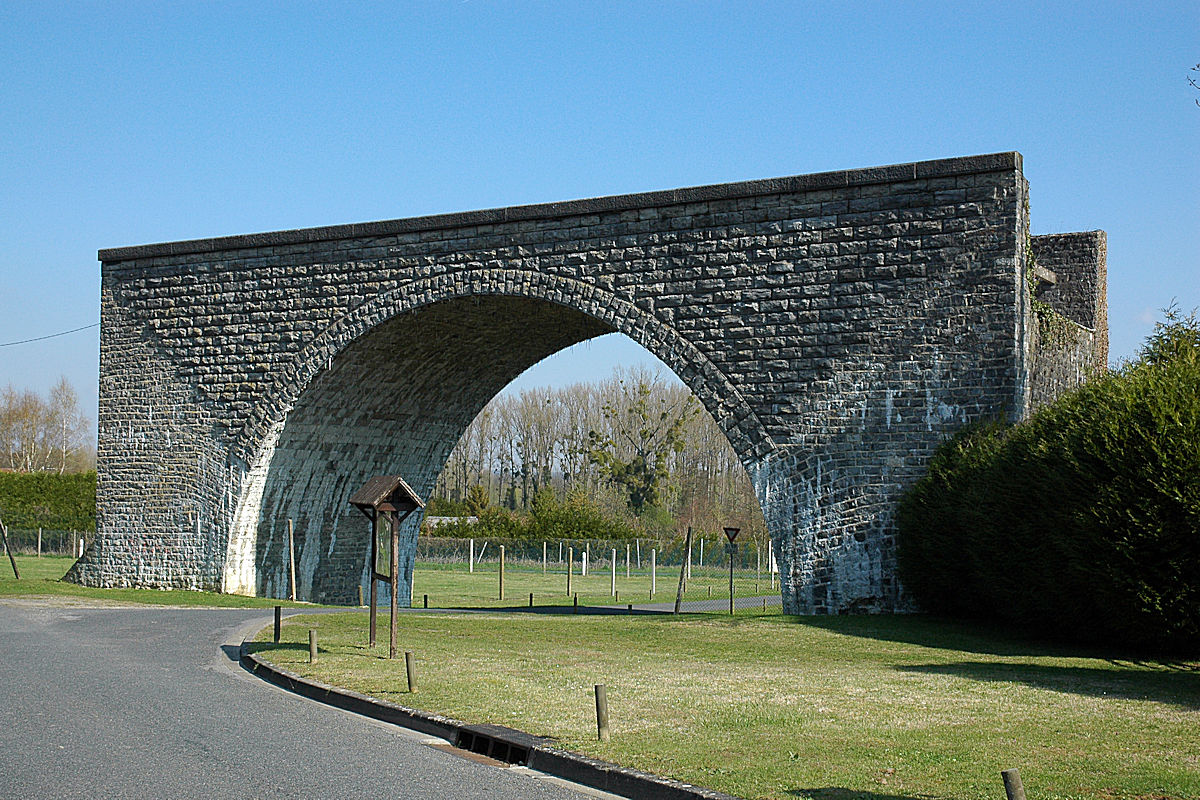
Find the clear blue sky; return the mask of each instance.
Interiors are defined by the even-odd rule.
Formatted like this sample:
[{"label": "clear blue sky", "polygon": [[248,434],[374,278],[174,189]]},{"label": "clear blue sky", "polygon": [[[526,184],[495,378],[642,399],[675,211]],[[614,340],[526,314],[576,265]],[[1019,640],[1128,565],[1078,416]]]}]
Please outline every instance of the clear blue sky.
[{"label": "clear blue sky", "polygon": [[[470,1],[437,3],[4,3],[0,17],[0,344],[97,322],[99,274],[95,251],[103,247],[362,221],[752,179],[1008,150],[1024,153],[1035,233],[1104,229],[1109,235],[1109,299],[1113,359],[1131,357],[1164,305],[1200,306],[1200,109],[1187,79],[1200,58],[1200,3],[995,3],[524,3]],[[62,373],[73,381],[94,420],[98,337],[95,329],[31,345],[0,347],[0,383],[45,391]],[[565,383],[606,373],[614,361],[649,358],[634,345],[598,342],[536,370],[526,383]]]}]

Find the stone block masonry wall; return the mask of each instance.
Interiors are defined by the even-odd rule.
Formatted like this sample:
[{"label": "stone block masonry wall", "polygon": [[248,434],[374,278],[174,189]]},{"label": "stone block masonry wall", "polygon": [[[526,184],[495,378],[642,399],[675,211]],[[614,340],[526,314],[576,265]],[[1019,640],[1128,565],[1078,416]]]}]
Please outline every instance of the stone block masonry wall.
[{"label": "stone block masonry wall", "polygon": [[[783,599],[788,612],[878,610],[904,606],[894,575],[891,510],[898,492],[919,475],[932,449],[950,431],[974,418],[1024,415],[1030,397],[1031,344],[1024,241],[1026,189],[1018,153],[1003,154],[423,218],[102,251],[102,363],[99,441],[98,543],[72,573],[72,579],[95,585],[183,586],[279,596],[286,592],[286,519],[295,522],[300,597],[317,601],[353,602],[367,575],[368,524],[345,503],[349,494],[374,473],[402,473],[418,493],[427,494],[458,436],[484,403],[522,370],[563,347],[607,332],[622,331],[669,364],[715,417],[753,477],[783,572]],[[414,525],[401,560],[411,570]]]},{"label": "stone block masonry wall", "polygon": [[1032,236],[1032,248],[1038,264],[1054,273],[1057,282],[1039,287],[1035,293],[1041,307],[1034,312],[1031,408],[1035,410],[1051,402],[1064,392],[1076,387],[1107,365],[1108,345],[1106,285],[1106,238],[1103,231]]}]

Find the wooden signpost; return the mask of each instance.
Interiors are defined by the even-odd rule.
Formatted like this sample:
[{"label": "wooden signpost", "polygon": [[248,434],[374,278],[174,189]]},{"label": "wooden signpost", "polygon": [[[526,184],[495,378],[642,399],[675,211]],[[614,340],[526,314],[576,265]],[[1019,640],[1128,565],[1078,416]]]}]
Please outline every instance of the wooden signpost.
[{"label": "wooden signpost", "polygon": [[735,540],[740,530],[739,528],[725,527],[724,532],[728,540],[725,550],[729,557],[729,565],[730,569],[729,578],[729,609],[731,616],[735,613],[734,590],[734,563],[738,548]]},{"label": "wooden signpost", "polygon": [[[377,584],[380,580],[390,585],[390,621],[389,658],[395,658],[397,653],[396,642],[398,607],[399,563],[399,526],[411,513],[424,508],[424,503],[400,476],[377,476],[372,478],[348,500],[372,521],[370,564],[369,629],[369,645],[373,647],[376,642]],[[386,521],[390,531],[389,571],[385,574],[379,570],[379,520]]]}]

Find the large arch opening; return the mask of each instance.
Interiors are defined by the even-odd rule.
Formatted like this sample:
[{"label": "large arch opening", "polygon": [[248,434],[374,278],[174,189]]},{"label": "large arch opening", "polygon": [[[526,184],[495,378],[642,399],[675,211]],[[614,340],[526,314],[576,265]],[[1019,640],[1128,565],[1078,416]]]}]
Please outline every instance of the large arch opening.
[{"label": "large arch opening", "polygon": [[[414,295],[410,288],[393,298],[378,298],[374,309],[360,311],[355,319],[342,321],[277,377],[275,393],[259,408],[260,427],[233,522],[224,577],[224,591],[286,597],[289,587],[288,520],[294,526],[297,597],[315,602],[354,603],[368,576],[369,525],[346,501],[373,474],[401,474],[419,494],[427,498],[453,447],[482,408],[520,373],[554,353],[604,334],[622,331],[670,365],[718,423],[744,464],[750,463],[766,442],[765,433],[715,368],[653,316],[631,306],[615,308],[616,300],[588,295],[590,313],[563,302],[566,296],[508,282],[491,283],[492,293],[465,291],[461,283]],[[418,526],[415,518],[401,530],[401,603],[409,601]]]}]

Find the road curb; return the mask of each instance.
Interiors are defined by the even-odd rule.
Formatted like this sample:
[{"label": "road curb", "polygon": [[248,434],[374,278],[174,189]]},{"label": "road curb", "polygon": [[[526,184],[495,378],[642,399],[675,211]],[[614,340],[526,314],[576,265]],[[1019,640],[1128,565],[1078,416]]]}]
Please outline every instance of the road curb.
[{"label": "road curb", "polygon": [[638,800],[740,800],[734,796],[614,764],[554,747],[550,740],[499,725],[471,725],[448,717],[410,708],[303,677],[268,662],[248,650],[249,641],[242,641],[239,653],[241,665],[251,673],[293,693],[348,711],[445,739],[460,747],[466,742],[491,741],[501,743],[508,749],[527,753],[524,764],[532,769],[593,788]]}]

